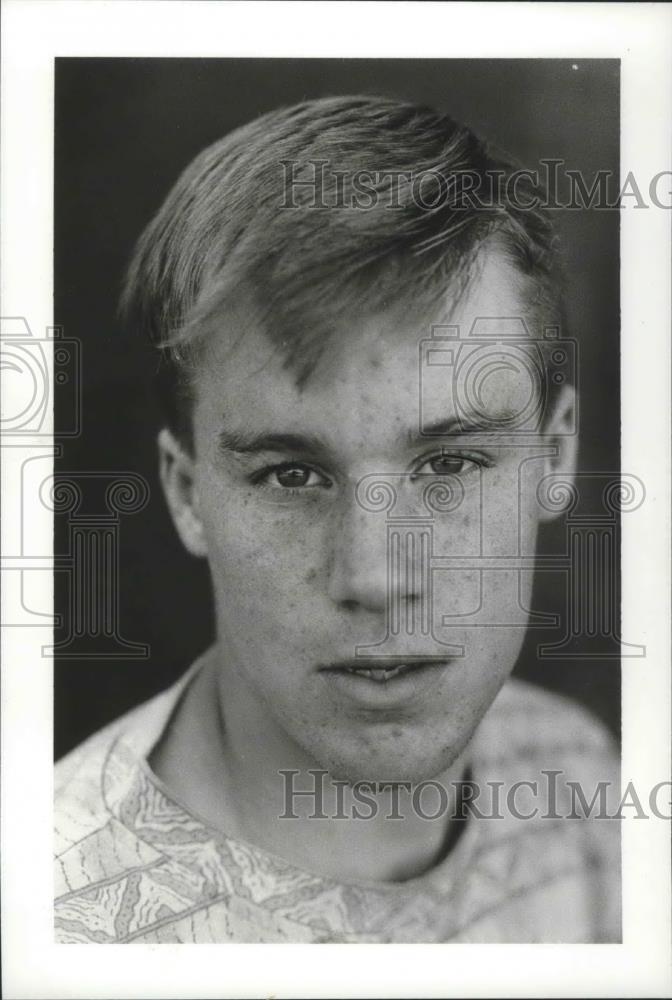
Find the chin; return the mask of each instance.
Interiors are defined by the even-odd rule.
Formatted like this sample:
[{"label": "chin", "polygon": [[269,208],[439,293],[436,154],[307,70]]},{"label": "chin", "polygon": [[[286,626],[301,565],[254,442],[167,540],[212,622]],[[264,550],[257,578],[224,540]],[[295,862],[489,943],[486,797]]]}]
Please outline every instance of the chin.
[{"label": "chin", "polygon": [[429,755],[425,753],[373,753],[361,758],[354,759],[348,754],[330,754],[327,759],[321,757],[321,766],[325,768],[334,779],[347,781],[351,784],[358,782],[404,782],[416,785],[424,781],[437,778],[453,765],[461,753],[463,746],[443,747],[442,752]]}]

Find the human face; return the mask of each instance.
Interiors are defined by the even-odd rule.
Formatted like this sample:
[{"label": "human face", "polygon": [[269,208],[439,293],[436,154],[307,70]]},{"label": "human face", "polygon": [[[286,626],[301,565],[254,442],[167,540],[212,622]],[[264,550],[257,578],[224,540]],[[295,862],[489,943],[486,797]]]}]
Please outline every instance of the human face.
[{"label": "human face", "polygon": [[[517,660],[527,621],[533,575],[502,559],[533,554],[540,512],[534,501],[537,481],[548,471],[549,453],[543,439],[507,434],[490,426],[486,435],[451,426],[459,414],[448,393],[424,401],[445,426],[430,436],[421,435],[419,342],[430,333],[390,314],[368,317],[342,331],[302,390],[264,334],[247,329],[234,345],[213,335],[202,360],[194,411],[194,457],[188,458],[164,435],[164,479],[178,528],[190,550],[208,557],[214,588],[223,711],[242,703],[255,718],[253,739],[287,747],[288,756],[276,766],[292,766],[291,748],[299,748],[310,761],[347,780],[422,780],[445,771],[456,761]],[[501,260],[489,258],[449,319],[466,336],[476,318],[521,316],[514,275]],[[506,366],[496,366],[481,387],[489,415],[522,410],[530,383]],[[376,509],[375,492],[365,490],[371,476],[390,482],[397,500],[392,510]],[[429,485],[448,487],[458,502],[437,510],[422,501]],[[504,568],[484,571],[478,555],[499,559]],[[186,492],[175,487],[177,480],[191,484]],[[397,563],[397,544],[406,547]]]}]

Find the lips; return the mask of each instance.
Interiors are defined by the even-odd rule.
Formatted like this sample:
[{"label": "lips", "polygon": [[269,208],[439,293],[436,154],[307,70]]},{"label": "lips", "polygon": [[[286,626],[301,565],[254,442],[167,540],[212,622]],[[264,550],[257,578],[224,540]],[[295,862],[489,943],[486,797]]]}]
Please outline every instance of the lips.
[{"label": "lips", "polygon": [[318,673],[339,710],[350,711],[369,722],[415,717],[418,712],[427,713],[428,705],[440,689],[453,659],[436,656],[412,657],[401,655],[384,657],[358,657],[318,665]]},{"label": "lips", "polygon": [[376,657],[375,666],[365,666],[362,660],[344,661],[321,667],[322,671],[362,678],[376,683],[385,684],[396,678],[427,666],[436,665],[436,661],[429,658],[400,660],[402,659],[387,660]]}]

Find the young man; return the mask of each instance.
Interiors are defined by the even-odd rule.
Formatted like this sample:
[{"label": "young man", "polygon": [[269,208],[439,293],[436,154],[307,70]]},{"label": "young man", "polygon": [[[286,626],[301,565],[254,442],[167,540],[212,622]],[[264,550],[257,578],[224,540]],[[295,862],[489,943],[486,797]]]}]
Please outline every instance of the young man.
[{"label": "young man", "polygon": [[57,936],[62,942],[611,941],[619,940],[618,823],[576,813],[576,786],[591,800],[598,781],[615,783],[616,766],[609,741],[593,720],[569,701],[510,679],[529,620],[534,552],[539,524],[552,515],[543,488],[571,478],[575,459],[574,392],[558,358],[559,297],[552,231],[542,210],[514,197],[513,166],[495,160],[472,132],[433,110],[374,97],[317,100],[266,115],[205,150],[185,172],[136,247],[124,295],[125,312],[160,347],[167,418],[159,437],[162,482],[175,526],[187,550],[210,564],[216,616],[216,642],[175,687],[95,736],[57,766]]}]

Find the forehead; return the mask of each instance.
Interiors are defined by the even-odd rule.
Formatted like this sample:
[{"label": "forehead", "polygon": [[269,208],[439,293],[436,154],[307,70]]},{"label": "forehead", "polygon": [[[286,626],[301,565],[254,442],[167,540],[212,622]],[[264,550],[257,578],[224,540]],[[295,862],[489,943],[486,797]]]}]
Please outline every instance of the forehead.
[{"label": "forehead", "polygon": [[[300,389],[295,374],[286,364],[283,344],[275,344],[260,328],[253,315],[242,308],[223,322],[221,332],[212,332],[204,346],[196,382],[196,422],[202,425],[224,417],[231,429],[268,429],[297,430],[330,428],[359,435],[400,428],[399,424],[417,425],[421,384],[421,347],[436,325],[449,325],[460,340],[468,339],[473,327],[487,317],[494,330],[524,313],[519,276],[500,256],[492,254],[481,259],[469,285],[456,302],[448,299],[434,319],[413,315],[413,302],[370,316],[352,316],[338,325],[313,373]],[[490,380],[488,391],[504,409],[515,404],[515,396],[523,388],[504,370]],[[453,417],[448,401],[444,419]],[[237,329],[233,340],[230,330]]]}]

